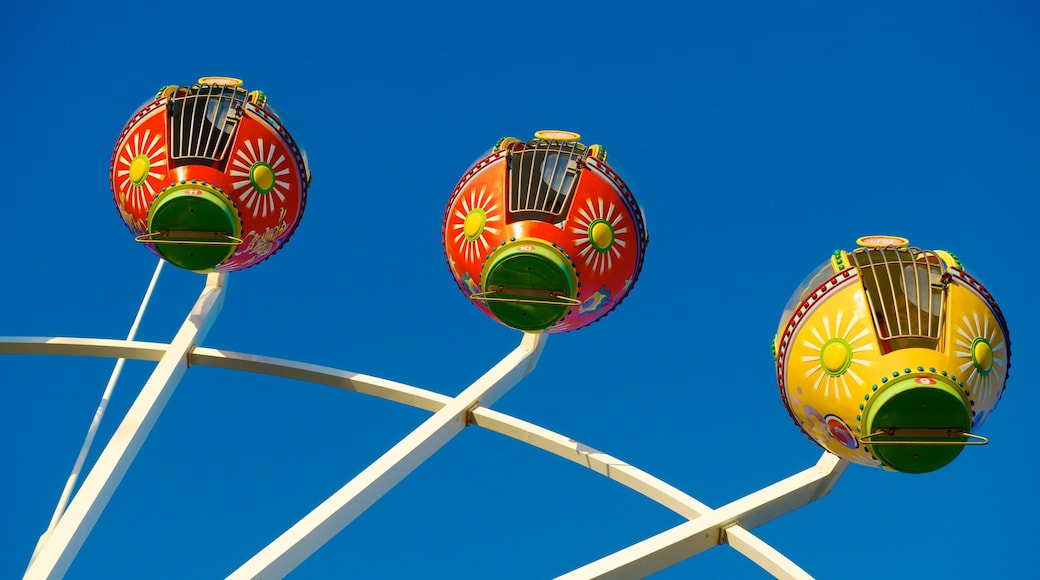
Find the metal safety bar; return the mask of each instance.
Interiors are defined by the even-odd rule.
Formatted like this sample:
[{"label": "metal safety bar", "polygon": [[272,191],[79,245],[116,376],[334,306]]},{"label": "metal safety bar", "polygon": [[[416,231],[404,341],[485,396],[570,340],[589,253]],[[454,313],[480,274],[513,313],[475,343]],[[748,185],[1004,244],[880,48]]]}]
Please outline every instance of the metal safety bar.
[{"label": "metal safety bar", "polygon": [[[989,443],[988,438],[978,435],[966,432],[960,429],[940,428],[884,428],[858,438],[860,443],[873,446],[884,445],[985,445]],[[895,439],[891,440],[875,440],[874,437],[904,437],[908,438],[927,437],[968,438],[964,441],[950,440]]]},{"label": "metal safety bar", "polygon": [[207,245],[238,246],[244,243],[243,239],[220,232],[181,230],[157,230],[157,231],[139,235],[135,237],[135,241],[141,243],[164,244]]},{"label": "metal safety bar", "polygon": [[[564,305],[581,306],[581,300],[560,294],[559,292],[526,288],[518,288],[498,286],[490,286],[487,291],[475,293],[470,295],[471,300],[486,302],[508,302],[534,304]],[[528,297],[526,298],[510,298],[494,295],[505,294]]]}]

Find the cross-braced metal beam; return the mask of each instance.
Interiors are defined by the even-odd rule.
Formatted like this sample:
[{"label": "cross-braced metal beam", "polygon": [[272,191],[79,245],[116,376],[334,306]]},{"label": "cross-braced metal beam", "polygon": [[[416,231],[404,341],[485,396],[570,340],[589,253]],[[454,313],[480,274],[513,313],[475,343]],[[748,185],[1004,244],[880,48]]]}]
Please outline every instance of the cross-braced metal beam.
[{"label": "cross-braced metal beam", "polygon": [[716,510],[638,468],[569,438],[488,407],[534,368],[545,342],[545,335],[525,334],[520,346],[455,398],[381,378],[305,363],[198,346],[221,305],[223,278],[211,277],[191,314],[171,344],[102,339],[19,337],[0,337],[0,354],[58,354],[160,361],[116,435],[134,439],[117,443],[114,436],[60,523],[61,535],[42,549],[26,577],[58,577],[67,569],[188,365],[206,366],[271,375],[359,392],[431,411],[435,414],[384,455],[232,574],[232,578],[276,578],[287,574],[469,424],[482,427],[555,454],[604,475],[687,518],[687,522],[571,572],[561,578],[605,578],[643,576],[663,569],[709,548],[726,543],[776,577],[803,580],[811,576],[748,530],[828,494],[847,464],[826,452],[815,466]]}]

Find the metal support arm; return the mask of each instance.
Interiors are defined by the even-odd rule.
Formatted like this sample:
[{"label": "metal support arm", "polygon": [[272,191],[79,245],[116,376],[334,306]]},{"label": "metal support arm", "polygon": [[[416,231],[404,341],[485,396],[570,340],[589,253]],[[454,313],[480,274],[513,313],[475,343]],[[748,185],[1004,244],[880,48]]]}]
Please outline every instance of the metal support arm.
[{"label": "metal support arm", "polygon": [[195,345],[205,337],[223,304],[225,274],[209,274],[203,291],[180,329],[80,488],[25,574],[25,579],[61,578],[66,572],[151,430],[187,367],[188,355]]},{"label": "metal support arm", "polygon": [[525,334],[519,347],[423,423],[357,476],[229,576],[230,579],[279,578],[285,576],[345,527],[464,428],[468,423],[470,412],[479,406],[489,406],[516,384],[534,368],[545,344],[545,334]]}]

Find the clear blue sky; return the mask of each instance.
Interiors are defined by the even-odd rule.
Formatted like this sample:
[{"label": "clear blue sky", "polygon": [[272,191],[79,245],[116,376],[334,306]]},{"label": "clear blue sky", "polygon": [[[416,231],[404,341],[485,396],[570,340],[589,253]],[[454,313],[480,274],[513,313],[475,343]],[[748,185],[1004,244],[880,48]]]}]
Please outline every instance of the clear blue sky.
[{"label": "clear blue sky", "polygon": [[[231,275],[226,305],[203,346],[282,357],[375,375],[447,394],[456,394],[516,345],[521,336],[483,317],[456,288],[441,253],[440,220],[452,188],[469,163],[504,135],[526,138],[540,128],[568,129],[606,146],[646,211],[651,241],[640,282],[620,308],[589,329],[550,338],[538,369],[493,407],[549,428],[638,466],[715,507],[810,466],[821,452],[793,426],[778,396],[770,345],[783,306],[801,279],[838,248],[850,249],[861,234],[903,235],[919,247],[951,250],[996,297],[1008,320],[1014,356],[1006,396],[981,431],[992,443],[965,451],[948,469],[915,477],[851,465],[830,496],[755,531],[814,575],[904,578],[1011,577],[1033,561],[1035,532],[1013,531],[1037,518],[1035,428],[1038,325],[1032,258],[1040,183],[1040,90],[1037,5],[1029,2],[773,2],[341,3],[202,3],[13,3],[3,16],[0,165],[4,177],[0,335],[125,337],[156,262],[134,242],[112,204],[107,174],[112,146],[133,110],[161,87],[212,75],[235,76],[266,93],[308,153],[314,177],[306,214],[289,246],[256,268]],[[71,568],[68,578],[216,578],[231,572],[425,419],[427,412],[331,388],[192,367]],[[297,578],[544,578],[560,574],[680,523],[682,518],[593,472],[493,433],[470,427],[298,569]],[[18,577],[49,519],[109,374],[111,360],[3,355],[0,366],[6,418],[0,426],[0,578]],[[138,337],[169,341],[202,285],[204,277],[166,267]],[[662,572],[660,578],[760,578],[765,573],[725,545]],[[153,365],[128,363],[98,439],[109,437]]]}]

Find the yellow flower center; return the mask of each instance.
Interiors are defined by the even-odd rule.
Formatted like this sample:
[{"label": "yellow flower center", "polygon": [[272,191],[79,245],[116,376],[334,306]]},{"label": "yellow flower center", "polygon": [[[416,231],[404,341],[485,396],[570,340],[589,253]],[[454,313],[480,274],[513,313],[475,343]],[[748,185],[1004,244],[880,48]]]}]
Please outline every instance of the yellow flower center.
[{"label": "yellow flower center", "polygon": [[974,341],[971,350],[971,356],[976,367],[982,374],[986,374],[992,369],[993,359],[993,350],[990,344],[985,339],[979,338]]},{"label": "yellow flower center", "polygon": [[848,368],[851,362],[852,353],[850,345],[844,340],[836,338],[828,341],[821,350],[820,361],[823,368],[827,373],[835,376],[843,374]]},{"label": "yellow flower center", "polygon": [[595,248],[600,251],[606,251],[613,245],[614,239],[614,230],[607,221],[598,220],[590,226],[589,236],[590,240]]},{"label": "yellow flower center", "polygon": [[140,186],[145,180],[148,174],[150,167],[149,159],[143,155],[139,155],[132,160],[129,169],[129,177],[133,185]]},{"label": "yellow flower center", "polygon": [[253,165],[250,171],[250,178],[255,189],[260,193],[266,193],[270,192],[274,185],[275,181],[275,177],[272,168],[265,163],[260,162]]},{"label": "yellow flower center", "polygon": [[486,214],[481,208],[473,208],[465,218],[463,231],[467,239],[471,241],[476,240],[482,232],[486,222]]}]

